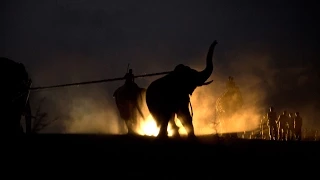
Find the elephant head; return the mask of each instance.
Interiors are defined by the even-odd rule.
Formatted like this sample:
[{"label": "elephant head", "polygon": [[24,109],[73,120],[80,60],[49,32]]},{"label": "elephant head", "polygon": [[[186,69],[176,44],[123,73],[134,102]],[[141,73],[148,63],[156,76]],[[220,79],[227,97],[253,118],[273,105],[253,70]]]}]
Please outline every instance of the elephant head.
[{"label": "elephant head", "polygon": [[211,45],[208,52],[206,60],[206,64],[205,68],[201,71],[197,71],[189,67],[182,64],[177,65],[174,70],[172,74],[175,78],[174,78],[177,83],[178,86],[189,94],[192,95],[192,94],[196,87],[197,87],[210,84],[213,80],[206,82],[211,75],[213,71],[213,64],[212,59],[214,48],[218,41],[214,41]]},{"label": "elephant head", "polygon": [[29,89],[31,85],[31,81],[24,65],[11,60],[7,58],[1,57],[0,60],[1,66],[1,70],[0,70],[2,82],[5,87],[2,96],[3,101],[2,101],[4,109],[4,114],[8,114],[8,120],[4,121],[1,126],[8,126],[8,133],[15,131],[20,128],[20,123],[21,115],[25,114],[26,124],[26,132],[31,132],[31,111],[29,105]]},{"label": "elephant head", "polygon": [[212,60],[214,49],[218,41],[214,41],[211,45],[207,54],[206,63],[206,67],[201,71],[194,70],[187,66],[180,64],[175,67],[174,71],[163,77],[152,82],[149,86],[146,93],[146,100],[148,108],[150,112],[156,121],[160,128],[159,136],[166,136],[167,132],[166,131],[168,123],[172,118],[176,114],[187,131],[189,136],[190,135],[194,136],[192,120],[189,110],[189,104],[190,100],[189,97],[197,87],[210,84],[213,81],[206,82],[211,75],[213,71],[213,64]]}]

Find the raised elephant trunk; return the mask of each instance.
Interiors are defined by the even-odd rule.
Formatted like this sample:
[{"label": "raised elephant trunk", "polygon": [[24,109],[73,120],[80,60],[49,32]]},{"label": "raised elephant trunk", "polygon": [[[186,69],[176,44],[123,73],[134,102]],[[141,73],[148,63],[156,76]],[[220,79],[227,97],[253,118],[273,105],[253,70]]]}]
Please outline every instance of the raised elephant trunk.
[{"label": "raised elephant trunk", "polygon": [[211,45],[207,54],[206,62],[206,66],[205,69],[199,72],[199,86],[201,86],[205,84],[209,84],[210,83],[206,83],[206,81],[211,75],[213,71],[213,54],[215,46],[217,43],[215,40]]}]

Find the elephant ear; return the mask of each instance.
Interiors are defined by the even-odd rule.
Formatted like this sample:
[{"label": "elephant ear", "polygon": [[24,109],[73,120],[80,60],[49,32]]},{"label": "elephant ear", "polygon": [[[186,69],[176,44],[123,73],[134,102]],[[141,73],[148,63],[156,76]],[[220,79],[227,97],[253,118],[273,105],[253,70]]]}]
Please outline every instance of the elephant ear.
[{"label": "elephant ear", "polygon": [[181,94],[189,94],[191,95],[194,90],[197,86],[197,77],[198,73],[196,70],[192,69],[189,67],[182,64],[180,64],[176,66],[174,70],[175,80],[176,78],[175,82],[179,84],[178,85],[180,90],[180,92],[185,92]]}]

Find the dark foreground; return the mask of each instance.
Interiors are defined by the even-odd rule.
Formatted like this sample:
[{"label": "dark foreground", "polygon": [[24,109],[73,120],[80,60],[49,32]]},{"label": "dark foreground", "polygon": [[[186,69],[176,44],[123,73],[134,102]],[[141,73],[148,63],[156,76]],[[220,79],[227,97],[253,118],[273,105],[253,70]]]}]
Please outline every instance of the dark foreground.
[{"label": "dark foreground", "polygon": [[288,142],[248,139],[228,139],[222,138],[218,139],[213,136],[199,136],[197,140],[190,141],[185,138],[177,139],[170,138],[166,140],[158,140],[153,137],[134,136],[122,135],[110,135],[68,134],[42,134],[38,135],[23,136],[19,138],[24,145],[31,150],[32,148],[49,149],[54,149],[57,151],[63,151],[76,150],[80,152],[83,151],[93,151],[97,153],[108,152],[114,152],[116,156],[130,156],[134,154],[139,157],[143,155],[148,156],[155,156],[153,157],[168,155],[176,156],[178,154],[183,154],[189,157],[198,156],[205,156],[212,157],[220,155],[218,154],[232,156],[232,155],[265,156],[283,156],[295,154],[297,156],[320,156],[320,141],[292,141]]},{"label": "dark foreground", "polygon": [[136,137],[124,135],[86,135],[43,134],[39,135],[22,136],[19,140],[23,146],[33,157],[52,161],[67,162],[72,159],[77,161],[81,164],[89,160],[95,164],[103,164],[107,166],[134,168],[153,168],[157,165],[169,169],[173,167],[192,169],[196,169],[202,166],[208,168],[213,167],[217,165],[221,167],[229,168],[233,166],[239,167],[246,166],[243,164],[249,164],[249,168],[256,168],[264,164],[270,164],[276,166],[285,166],[286,163],[303,167],[310,165],[310,167],[319,167],[320,153],[320,142],[312,141],[290,142],[280,142],[260,140],[230,139],[216,139],[212,136],[199,137],[199,140],[190,142],[185,139],[170,139],[162,141],[158,141],[154,138],[146,137]]}]

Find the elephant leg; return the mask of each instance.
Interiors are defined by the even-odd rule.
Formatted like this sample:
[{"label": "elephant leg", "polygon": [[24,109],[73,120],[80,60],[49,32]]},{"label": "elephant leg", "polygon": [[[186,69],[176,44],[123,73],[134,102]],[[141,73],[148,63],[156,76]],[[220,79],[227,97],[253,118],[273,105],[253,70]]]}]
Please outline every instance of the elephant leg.
[{"label": "elephant leg", "polygon": [[[135,107],[136,107],[136,111],[137,110],[139,115],[140,115],[143,120],[145,120],[145,118],[141,108],[143,106],[140,106],[140,105],[137,101]],[[137,114],[136,112],[135,114]]]},{"label": "elephant leg", "polygon": [[136,106],[136,108],[139,114],[143,119],[144,121],[145,119],[144,115],[142,111],[143,103],[143,96],[142,92],[143,94],[143,90],[142,88],[140,89],[139,90],[137,94],[137,97],[135,102]]},{"label": "elephant leg", "polygon": [[194,127],[192,121],[192,116],[190,114],[188,106],[189,105],[181,107],[177,114],[178,119],[179,119],[186,130],[188,135],[188,138],[195,138],[194,129]]},{"label": "elephant leg", "polygon": [[128,112],[129,110],[129,114],[127,122],[128,132],[128,134],[135,134],[135,129],[138,122],[137,119],[137,115],[136,110],[133,104],[130,104],[129,107]]},{"label": "elephant leg", "polygon": [[168,136],[167,130],[168,126],[168,124],[172,116],[172,115],[164,113],[158,113],[155,117],[153,114],[153,118],[154,117],[156,121],[158,126],[160,126],[159,134],[158,134],[157,138],[167,138]]},{"label": "elephant leg", "polygon": [[128,132],[128,134],[133,134],[134,132],[132,126],[132,124],[130,120],[125,120],[125,122]]}]

